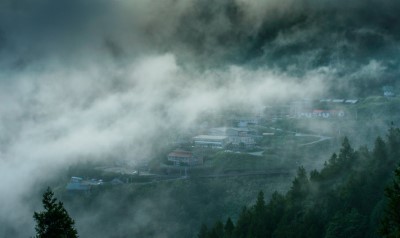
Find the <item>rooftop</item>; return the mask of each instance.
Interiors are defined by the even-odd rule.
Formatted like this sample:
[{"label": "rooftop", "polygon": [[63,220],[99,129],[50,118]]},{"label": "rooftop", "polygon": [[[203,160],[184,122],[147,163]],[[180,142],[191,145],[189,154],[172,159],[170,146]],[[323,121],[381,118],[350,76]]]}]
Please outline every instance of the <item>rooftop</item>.
[{"label": "rooftop", "polygon": [[192,138],[195,140],[222,140],[227,139],[227,136],[223,136],[207,135],[200,135]]},{"label": "rooftop", "polygon": [[354,104],[358,102],[358,100],[356,99],[349,99],[345,101],[345,103]]},{"label": "rooftop", "polygon": [[250,129],[241,127],[218,127],[216,128],[212,128],[209,130],[215,130],[213,131],[217,130],[222,132],[226,132],[228,130],[242,131],[246,131],[246,132],[250,131]]}]

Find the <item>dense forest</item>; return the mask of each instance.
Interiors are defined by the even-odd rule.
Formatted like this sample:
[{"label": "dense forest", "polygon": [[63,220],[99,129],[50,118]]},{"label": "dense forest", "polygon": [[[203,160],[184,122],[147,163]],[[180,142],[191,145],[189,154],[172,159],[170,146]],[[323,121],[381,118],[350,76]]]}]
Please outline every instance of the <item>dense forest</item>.
[{"label": "dense forest", "polygon": [[221,238],[233,237],[237,238],[256,237],[308,237],[323,237],[327,238],[348,237],[360,238],[367,237],[400,237],[400,197],[400,167],[395,169],[399,162],[400,154],[400,129],[391,127],[388,132],[386,140],[378,136],[372,151],[365,147],[360,147],[357,151],[351,147],[349,140],[345,136],[339,154],[334,153],[320,171],[315,170],[308,173],[303,167],[299,167],[290,189],[285,195],[275,192],[267,204],[265,201],[263,192],[259,193],[256,203],[250,208],[244,206],[235,224],[229,217],[225,223],[218,221],[210,228],[203,224],[198,233],[198,238]]}]

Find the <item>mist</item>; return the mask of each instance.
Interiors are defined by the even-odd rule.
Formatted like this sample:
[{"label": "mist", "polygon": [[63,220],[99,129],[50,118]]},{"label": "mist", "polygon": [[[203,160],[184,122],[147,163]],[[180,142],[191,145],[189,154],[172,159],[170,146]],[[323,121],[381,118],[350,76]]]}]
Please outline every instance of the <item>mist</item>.
[{"label": "mist", "polygon": [[330,95],[362,97],[387,84],[397,85],[399,54],[399,16],[400,4],[396,1],[316,1],[312,0],[286,1],[191,1],[171,0],[159,2],[137,1],[92,1],[7,0],[0,3],[0,170],[4,183],[0,183],[0,221],[4,227],[20,231],[17,237],[33,235],[32,206],[29,197],[71,165],[84,161],[102,161],[116,158],[132,165],[153,157],[158,141],[174,130],[186,130],[194,126],[204,113],[215,112],[240,105],[250,108],[261,108],[274,103],[300,99],[321,98]]}]

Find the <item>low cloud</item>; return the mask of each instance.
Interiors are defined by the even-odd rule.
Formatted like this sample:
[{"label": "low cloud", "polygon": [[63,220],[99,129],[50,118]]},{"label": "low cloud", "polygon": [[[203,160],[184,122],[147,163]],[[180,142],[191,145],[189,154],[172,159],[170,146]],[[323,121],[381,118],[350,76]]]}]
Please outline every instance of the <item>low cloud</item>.
[{"label": "low cloud", "polygon": [[[305,98],[322,93],[325,75],[317,72],[307,75],[307,79],[296,78],[279,71],[263,68],[252,70],[237,66],[230,66],[223,70],[189,71],[178,65],[173,54],[149,56],[136,60],[130,65],[123,68],[91,68],[65,69],[55,65],[50,70],[32,71],[26,70],[12,74],[13,83],[2,90],[3,101],[11,103],[12,107],[2,107],[2,118],[1,173],[4,179],[13,183],[1,183],[0,188],[4,201],[0,206],[5,215],[22,206],[20,198],[37,190],[37,185],[56,176],[65,168],[83,160],[101,160],[105,158],[118,158],[133,164],[138,161],[151,158],[155,140],[171,128],[186,129],[192,126],[198,117],[204,112],[221,110],[238,104],[261,107],[272,100],[285,100],[291,97]],[[21,217],[29,217],[30,209],[21,209]],[[15,218],[9,217],[13,222]]]},{"label": "low cloud", "polygon": [[32,224],[30,205],[25,198],[38,190],[37,185],[56,177],[64,168],[85,160],[93,161],[115,158],[132,163],[151,157],[158,139],[172,129],[184,130],[193,126],[204,112],[216,112],[237,105],[259,108],[277,101],[312,98],[344,91],[349,95],[362,95],[365,88],[394,82],[398,74],[398,11],[400,4],[395,1],[317,1],[313,0],[295,1],[217,1],[191,1],[171,0],[158,2],[140,1],[42,1],[11,0],[0,3],[0,153],[0,173],[6,183],[1,183],[0,222],[18,230]]}]

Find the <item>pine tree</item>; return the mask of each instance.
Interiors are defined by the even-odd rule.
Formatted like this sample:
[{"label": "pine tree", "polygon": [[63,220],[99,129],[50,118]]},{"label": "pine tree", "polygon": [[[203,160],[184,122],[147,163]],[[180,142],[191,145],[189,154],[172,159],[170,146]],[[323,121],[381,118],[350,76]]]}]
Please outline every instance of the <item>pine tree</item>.
[{"label": "pine tree", "polygon": [[229,217],[226,222],[224,228],[225,238],[229,238],[233,237],[234,225],[230,217]]},{"label": "pine tree", "polygon": [[383,237],[391,238],[395,238],[400,237],[400,166],[395,171],[395,177],[392,182],[391,186],[387,187],[385,191],[386,196],[388,201],[386,210],[385,211],[385,215],[381,223],[380,232]]},{"label": "pine tree", "polygon": [[224,226],[222,222],[221,221],[217,221],[214,225],[213,227],[208,234],[208,238],[224,238]]},{"label": "pine tree", "polygon": [[264,199],[264,194],[261,190],[258,195],[256,203],[253,207],[253,214],[251,223],[250,230],[251,237],[265,237],[266,230],[265,221],[266,211],[266,207]]},{"label": "pine tree", "polygon": [[397,162],[400,157],[400,145],[399,147],[400,141],[400,130],[399,128],[395,128],[392,126],[389,130],[389,132],[387,138],[387,144],[389,151],[389,157],[391,161],[396,162]]},{"label": "pine tree", "polygon": [[268,221],[267,219],[268,228],[271,230],[279,223],[285,211],[286,201],[283,195],[282,195],[275,191],[272,195],[270,200],[266,208],[267,209],[267,213],[270,219]]},{"label": "pine tree", "polygon": [[199,238],[207,238],[208,230],[207,226],[203,223],[197,236]]},{"label": "pine tree", "polygon": [[234,232],[234,236],[238,238],[247,238],[249,233],[249,229],[251,224],[252,213],[245,207],[243,207],[238,219]]},{"label": "pine tree", "polygon": [[355,238],[361,238],[365,237],[365,233],[366,227],[365,218],[354,209],[349,212],[337,212],[328,226],[325,238],[346,238],[350,237]]},{"label": "pine tree", "polygon": [[255,207],[255,214],[264,214],[265,212],[265,208],[266,204],[265,206],[264,194],[261,190],[258,194],[257,200],[254,209]]},{"label": "pine tree", "polygon": [[77,231],[74,227],[74,220],[70,217],[68,213],[63,206],[63,203],[59,201],[54,197],[54,194],[49,187],[43,195],[42,202],[45,210],[39,213],[35,212],[34,213],[33,217],[37,224],[36,225],[35,229],[37,233],[35,238],[74,238],[78,237]]},{"label": "pine tree", "polygon": [[377,137],[377,138],[375,141],[375,147],[374,145],[373,155],[375,159],[375,161],[379,161],[381,163],[386,161],[388,156],[385,142],[383,140],[381,137]]},{"label": "pine tree", "polygon": [[338,158],[338,162],[342,163],[342,167],[344,164],[345,166],[349,164],[353,159],[354,155],[354,151],[350,144],[350,143],[347,137],[346,136],[343,140],[342,145],[342,149],[341,147],[340,152]]},{"label": "pine tree", "polygon": [[309,192],[309,181],[306,170],[305,171],[304,167],[300,166],[297,171],[297,175],[293,181],[292,186],[288,194],[289,199],[292,203],[296,203],[305,199]]}]

